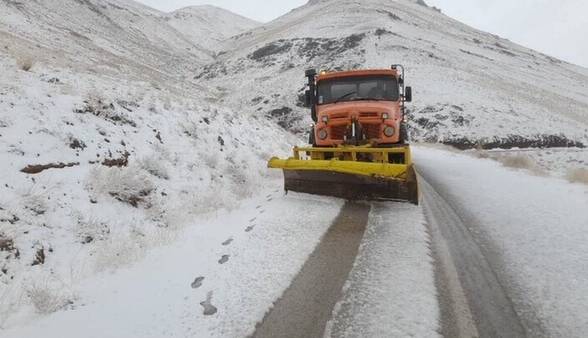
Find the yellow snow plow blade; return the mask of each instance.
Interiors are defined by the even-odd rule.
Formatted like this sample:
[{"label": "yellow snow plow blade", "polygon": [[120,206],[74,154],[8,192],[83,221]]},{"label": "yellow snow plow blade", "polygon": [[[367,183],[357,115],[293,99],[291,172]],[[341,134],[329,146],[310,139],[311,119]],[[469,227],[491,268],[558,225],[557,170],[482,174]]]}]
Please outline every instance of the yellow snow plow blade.
[{"label": "yellow snow plow blade", "polygon": [[294,148],[294,156],[288,159],[271,158],[267,166],[276,169],[282,169],[284,173],[284,187],[286,191],[293,191],[352,199],[383,200],[393,200],[408,201],[418,205],[418,187],[415,174],[411,160],[410,148],[406,146],[391,148],[375,148],[368,146],[351,146],[334,148]]}]

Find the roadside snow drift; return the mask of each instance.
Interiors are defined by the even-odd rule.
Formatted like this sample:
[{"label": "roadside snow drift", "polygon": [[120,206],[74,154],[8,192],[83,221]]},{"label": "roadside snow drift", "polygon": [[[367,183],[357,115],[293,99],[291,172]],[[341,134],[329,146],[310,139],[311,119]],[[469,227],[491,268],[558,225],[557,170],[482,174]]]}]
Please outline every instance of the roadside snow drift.
[{"label": "roadside snow drift", "polygon": [[82,301],[71,309],[40,318],[23,327],[2,331],[2,338],[64,337],[112,338],[125,337],[243,337],[254,333],[255,324],[263,319],[265,313],[288,286],[339,212],[343,202],[334,199],[292,194],[284,197],[282,191],[273,191],[261,192],[234,212],[223,212],[206,219],[193,220],[192,226],[181,232],[172,246],[166,245],[150,251],[141,261],[131,267],[121,269],[115,274],[103,273],[74,285]]},{"label": "roadside snow drift", "polygon": [[588,256],[588,186],[581,184],[573,184],[557,178],[537,176],[524,169],[509,169],[492,160],[478,159],[462,154],[416,146],[414,156],[420,173],[455,210],[459,214],[487,258],[510,299],[529,336],[545,335],[552,337],[583,337],[588,329],[588,320],[585,313],[588,308],[588,266],[585,261]]}]

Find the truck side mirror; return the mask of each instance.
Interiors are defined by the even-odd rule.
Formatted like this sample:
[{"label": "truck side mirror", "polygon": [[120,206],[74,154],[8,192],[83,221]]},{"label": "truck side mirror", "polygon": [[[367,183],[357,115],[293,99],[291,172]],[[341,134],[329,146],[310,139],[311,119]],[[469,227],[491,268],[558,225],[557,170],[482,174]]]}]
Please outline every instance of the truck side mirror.
[{"label": "truck side mirror", "polygon": [[312,103],[311,102],[311,94],[310,90],[306,90],[305,95],[305,102],[304,100],[305,107],[310,107]]},{"label": "truck side mirror", "polygon": [[411,102],[412,100],[412,89],[409,85],[409,87],[406,87],[405,92],[405,102]]}]

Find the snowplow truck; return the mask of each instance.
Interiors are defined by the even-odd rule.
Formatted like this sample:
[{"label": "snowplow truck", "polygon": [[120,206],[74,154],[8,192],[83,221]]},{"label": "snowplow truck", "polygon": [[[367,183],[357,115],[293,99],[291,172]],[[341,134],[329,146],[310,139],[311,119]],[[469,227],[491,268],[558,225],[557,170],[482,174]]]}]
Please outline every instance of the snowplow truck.
[{"label": "snowplow truck", "polygon": [[289,191],[332,196],[354,200],[384,200],[405,201],[418,204],[418,186],[407,137],[405,103],[412,101],[412,89],[404,85],[404,66],[394,65],[388,69],[377,69],[331,72],[307,70],[305,74],[308,81],[304,104],[310,109],[313,123],[309,136],[309,145],[304,147],[294,147],[293,156],[287,159],[272,158],[267,165],[271,168],[282,169],[284,174],[284,190]]}]

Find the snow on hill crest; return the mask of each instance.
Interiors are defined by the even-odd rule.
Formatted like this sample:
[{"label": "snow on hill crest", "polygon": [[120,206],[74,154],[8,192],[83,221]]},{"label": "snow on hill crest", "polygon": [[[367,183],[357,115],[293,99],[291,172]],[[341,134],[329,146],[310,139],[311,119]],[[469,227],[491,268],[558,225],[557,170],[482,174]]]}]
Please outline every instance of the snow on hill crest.
[{"label": "snow on hill crest", "polygon": [[213,51],[219,50],[221,42],[233,36],[254,28],[260,25],[260,23],[218,7],[209,5],[193,6],[180,9],[170,13],[166,17],[168,23],[197,44]]},{"label": "snow on hill crest", "polygon": [[49,63],[69,67],[81,64],[99,65],[111,62],[119,64],[123,61],[138,63],[155,69],[163,67],[170,69],[172,64],[187,59],[199,63],[208,61],[210,57],[207,52],[200,47],[194,45],[184,37],[165,23],[159,12],[142,5],[129,1],[111,0],[113,1],[96,0],[74,1],[68,0],[57,0],[53,1],[1,2],[0,9],[4,15],[0,23],[2,31],[19,43],[28,43],[36,57]]},{"label": "snow on hill crest", "polygon": [[164,13],[130,0],[86,0],[82,1],[56,0],[39,2],[34,1],[20,2],[6,1],[0,2],[0,11],[3,15],[0,25],[6,50],[15,54],[24,53],[40,62],[61,67],[98,71],[108,71],[115,76],[124,70],[126,77],[138,78],[147,74],[155,73],[151,78],[159,76],[179,76],[196,66],[211,62],[220,41],[256,26],[257,22],[213,6],[206,6],[186,8],[170,13]]}]

